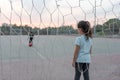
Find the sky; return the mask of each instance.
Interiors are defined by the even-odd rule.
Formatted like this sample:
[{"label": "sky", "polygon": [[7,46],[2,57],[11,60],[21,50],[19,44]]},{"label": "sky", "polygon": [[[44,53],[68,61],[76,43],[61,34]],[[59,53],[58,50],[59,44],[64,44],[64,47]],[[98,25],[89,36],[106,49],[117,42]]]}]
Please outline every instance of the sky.
[{"label": "sky", "polygon": [[21,25],[30,25],[33,27],[38,27],[42,28],[50,26],[53,27],[55,27],[63,25],[74,25],[72,26],[76,27],[77,22],[81,20],[86,20],[90,21],[92,25],[96,24],[94,23],[95,19],[96,19],[96,23],[101,24],[110,18],[120,18],[120,0],[96,0],[96,18],[95,17],[94,12],[95,14],[95,0],[0,0],[0,25],[2,25],[2,23],[14,24]]}]

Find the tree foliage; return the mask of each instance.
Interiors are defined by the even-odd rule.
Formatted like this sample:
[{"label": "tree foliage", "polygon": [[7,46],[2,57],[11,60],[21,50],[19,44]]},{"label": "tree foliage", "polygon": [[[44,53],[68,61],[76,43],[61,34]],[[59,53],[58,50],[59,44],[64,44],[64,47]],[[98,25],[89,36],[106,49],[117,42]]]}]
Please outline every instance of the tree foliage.
[{"label": "tree foliage", "polygon": [[100,24],[96,25],[96,32],[99,33],[104,32],[106,34],[119,34],[120,32],[120,20],[117,18],[113,18],[111,19],[110,19],[101,25]]},{"label": "tree foliage", "polygon": [[[76,34],[77,32],[72,26],[68,26],[54,27],[50,27],[39,29],[41,28],[36,27],[32,28],[32,27],[27,25],[23,26],[24,25],[17,26],[17,24],[10,25],[6,23],[3,23],[1,27],[0,28],[1,28],[1,32],[5,34],[3,35],[11,35],[9,34],[14,35],[21,35],[19,34],[24,35],[29,35],[27,34],[31,31],[36,35],[53,35],[60,34],[58,35],[67,34]],[[58,33],[57,31],[58,29]]]},{"label": "tree foliage", "polygon": [[[71,26],[66,25],[66,26],[55,27],[49,26],[50,27],[39,29],[41,28],[36,27],[32,28],[31,26],[25,25],[24,26],[22,25],[18,26],[17,24],[12,24],[12,25],[5,23],[3,23],[1,27],[0,25],[1,31],[3,33],[5,34],[3,35],[11,35],[9,34],[14,35],[21,35],[19,34],[24,35],[29,35],[27,34],[31,31],[34,32],[35,35],[54,35],[58,34],[61,35],[68,34],[66,35],[71,34],[77,34],[77,30],[72,27],[74,26],[69,25]],[[113,18],[111,19],[110,19],[104,23],[102,24],[98,24],[95,26],[97,34],[98,33],[103,33],[103,32],[107,34],[119,34],[120,32],[120,20],[117,18]]]}]

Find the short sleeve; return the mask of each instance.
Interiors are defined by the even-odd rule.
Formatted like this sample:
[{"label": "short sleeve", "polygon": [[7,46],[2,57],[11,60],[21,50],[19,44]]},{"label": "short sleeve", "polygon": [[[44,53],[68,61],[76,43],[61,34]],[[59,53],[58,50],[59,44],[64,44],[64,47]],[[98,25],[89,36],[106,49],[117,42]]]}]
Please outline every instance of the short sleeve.
[{"label": "short sleeve", "polygon": [[75,45],[81,46],[80,45],[80,38],[78,36],[75,40]]}]

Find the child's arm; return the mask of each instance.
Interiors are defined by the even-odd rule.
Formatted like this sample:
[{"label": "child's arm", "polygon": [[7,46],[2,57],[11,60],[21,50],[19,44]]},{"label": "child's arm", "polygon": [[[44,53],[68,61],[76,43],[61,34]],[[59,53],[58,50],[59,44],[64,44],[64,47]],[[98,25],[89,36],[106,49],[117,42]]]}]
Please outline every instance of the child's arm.
[{"label": "child's arm", "polygon": [[72,65],[74,68],[76,60],[77,59],[80,47],[81,46],[76,45],[75,47],[73,60]]}]

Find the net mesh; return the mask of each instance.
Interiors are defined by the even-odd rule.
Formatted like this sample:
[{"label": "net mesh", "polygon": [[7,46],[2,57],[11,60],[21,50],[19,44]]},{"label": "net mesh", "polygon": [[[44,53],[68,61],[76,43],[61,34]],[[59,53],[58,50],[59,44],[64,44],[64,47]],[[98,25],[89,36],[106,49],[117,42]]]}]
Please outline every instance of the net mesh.
[{"label": "net mesh", "polygon": [[[119,80],[119,63],[114,59],[119,59],[119,52],[120,52],[119,48],[120,40],[119,41],[120,33],[120,9],[119,11],[120,5],[120,0],[64,0],[0,0],[0,80],[28,80],[32,79],[37,80],[70,80],[74,78],[74,70],[71,66],[70,68],[73,55],[74,47],[74,40],[76,36],[76,28],[77,30],[76,24],[81,20],[85,20],[89,21],[94,32],[94,42],[92,55],[93,59],[93,63],[91,64],[90,71],[90,78],[93,80],[95,79],[100,80],[109,80],[107,79],[115,80]],[[29,39],[28,35],[30,31],[34,32],[35,36],[33,40],[33,47],[29,47],[28,44]],[[102,63],[101,60],[105,60]]]}]

